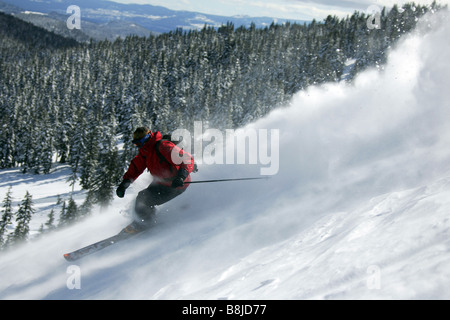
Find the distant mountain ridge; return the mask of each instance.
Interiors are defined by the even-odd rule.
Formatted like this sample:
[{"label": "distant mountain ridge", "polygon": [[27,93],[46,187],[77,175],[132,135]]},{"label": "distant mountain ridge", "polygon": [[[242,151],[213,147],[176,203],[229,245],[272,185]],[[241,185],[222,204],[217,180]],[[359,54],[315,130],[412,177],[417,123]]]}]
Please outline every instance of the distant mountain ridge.
[{"label": "distant mountain ridge", "polygon": [[[29,56],[28,53],[34,49],[39,48],[38,50],[65,48],[80,45],[75,39],[61,36],[49,31],[44,28],[35,25],[31,23],[18,18],[11,14],[7,14],[0,11],[0,47],[2,54],[2,63],[14,61],[11,63],[17,63],[18,57]],[[6,79],[4,71],[2,73],[2,80]]]},{"label": "distant mountain ridge", "polygon": [[[119,36],[133,35],[144,36],[168,32],[180,28],[185,30],[198,29],[207,26],[219,27],[229,22],[233,23],[237,27],[244,26],[249,27],[252,23],[258,28],[266,27],[273,23],[284,23],[288,21],[302,24],[308,21],[298,20],[290,20],[265,17],[236,16],[232,17],[213,15],[195,12],[171,10],[161,6],[130,4],[123,4],[102,0],[50,0],[44,1],[22,0],[1,0],[0,5],[0,11],[13,14],[22,19],[62,35],[73,37],[80,41],[84,41],[90,37],[98,40],[113,39]],[[66,11],[70,5],[80,6],[82,23],[81,30],[68,30],[65,26],[65,22],[69,16]]]}]

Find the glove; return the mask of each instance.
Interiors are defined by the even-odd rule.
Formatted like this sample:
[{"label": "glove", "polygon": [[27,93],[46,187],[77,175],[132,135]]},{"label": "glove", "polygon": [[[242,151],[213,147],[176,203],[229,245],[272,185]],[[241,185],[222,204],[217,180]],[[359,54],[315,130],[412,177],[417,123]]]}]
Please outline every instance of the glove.
[{"label": "glove", "polygon": [[123,198],[125,194],[126,189],[131,185],[131,181],[126,179],[121,182],[116,191],[116,193],[119,198]]},{"label": "glove", "polygon": [[180,169],[177,174],[177,175],[172,182],[172,188],[174,188],[183,187],[185,179],[189,176],[189,172],[185,169]]},{"label": "glove", "polygon": [[172,182],[172,188],[174,188],[183,187],[184,185],[184,179],[180,177],[176,177]]}]

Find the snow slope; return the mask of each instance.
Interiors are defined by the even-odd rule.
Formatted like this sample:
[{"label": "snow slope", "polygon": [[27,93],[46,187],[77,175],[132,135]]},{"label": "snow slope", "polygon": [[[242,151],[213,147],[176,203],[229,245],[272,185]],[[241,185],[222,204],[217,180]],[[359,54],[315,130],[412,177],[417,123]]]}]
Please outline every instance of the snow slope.
[{"label": "snow slope", "polygon": [[[141,176],[131,188],[124,199],[115,199],[111,207],[70,228],[49,234],[0,257],[0,299],[352,299],[450,299],[450,127],[449,90],[450,24],[447,12],[424,18],[417,31],[406,38],[390,54],[388,64],[383,72],[369,70],[361,74],[353,85],[342,83],[314,87],[296,95],[289,106],[277,110],[248,128],[280,129],[280,171],[268,181],[254,181],[190,186],[187,192],[161,209],[157,224],[151,233],[110,248],[72,264],[62,259],[62,254],[113,234],[128,222],[128,218],[118,212],[132,208],[134,196],[150,182],[149,176]],[[260,171],[256,165],[203,165],[194,180],[228,177],[252,176]],[[32,176],[20,177],[12,170],[1,175],[0,193],[5,194],[10,174],[24,182],[15,185],[13,190],[51,188],[58,187],[58,181],[47,181],[45,186]],[[71,264],[80,272],[80,289],[69,289],[67,283],[71,278]]]}]

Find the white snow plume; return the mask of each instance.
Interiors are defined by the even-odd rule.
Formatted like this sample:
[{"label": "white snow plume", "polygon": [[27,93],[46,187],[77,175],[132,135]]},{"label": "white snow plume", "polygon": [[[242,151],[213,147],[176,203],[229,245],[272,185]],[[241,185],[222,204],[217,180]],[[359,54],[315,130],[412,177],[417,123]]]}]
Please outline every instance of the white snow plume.
[{"label": "white snow plume", "polygon": [[[389,60],[384,71],[369,70],[360,74],[353,85],[341,83],[313,87],[296,95],[289,106],[275,111],[247,128],[280,130],[280,171],[268,181],[255,181],[191,185],[187,192],[161,209],[159,222],[149,234],[117,245],[75,263],[80,272],[80,289],[67,289],[68,263],[62,259],[63,253],[115,233],[127,222],[117,211],[131,206],[135,194],[150,181],[145,175],[133,185],[124,199],[117,199],[106,213],[96,215],[80,224],[47,236],[0,256],[0,298],[84,299],[283,299],[384,298],[388,299],[433,298],[450,299],[450,223],[448,216],[450,205],[450,116],[449,101],[450,49],[448,12],[425,17],[416,32],[406,37],[389,55]],[[248,176],[260,170],[250,165],[211,165],[201,167],[194,180]]]}]

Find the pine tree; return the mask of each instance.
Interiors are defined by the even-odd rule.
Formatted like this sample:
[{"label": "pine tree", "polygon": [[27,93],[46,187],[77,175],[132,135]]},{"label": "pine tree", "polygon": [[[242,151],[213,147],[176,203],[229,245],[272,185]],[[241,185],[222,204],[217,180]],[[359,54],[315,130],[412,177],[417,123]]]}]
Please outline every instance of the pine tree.
[{"label": "pine tree", "polygon": [[1,210],[2,215],[0,223],[0,248],[2,248],[7,240],[4,237],[6,233],[7,229],[7,228],[11,223],[11,221],[13,214],[11,206],[12,201],[11,192],[11,188],[10,186],[3,202],[2,212]]},{"label": "pine tree", "polygon": [[116,144],[115,133],[116,128],[114,115],[110,113],[109,121],[104,125],[100,129],[101,134],[99,138],[99,145],[98,164],[92,176],[92,184],[90,189],[93,190],[96,200],[103,206],[107,205],[113,198],[113,189],[120,180],[122,173],[122,167],[119,162],[119,155]]},{"label": "pine tree", "polygon": [[87,110],[84,106],[79,108],[78,112],[74,119],[77,124],[73,131],[71,142],[69,150],[69,162],[71,166],[72,173],[68,179],[70,186],[72,186],[72,191],[74,190],[75,184],[78,179],[78,176],[80,168],[80,163],[82,158],[85,151],[83,140],[83,135],[85,134],[85,130],[87,126],[87,120],[83,113]]},{"label": "pine tree", "polygon": [[89,128],[83,137],[83,143],[84,147],[81,159],[80,160],[80,183],[83,188],[88,190],[92,188],[93,184],[93,176],[98,165],[98,159],[99,145],[98,141],[100,133],[95,124],[97,122],[93,122],[92,127]]},{"label": "pine tree", "polygon": [[52,208],[51,210],[47,217],[49,218],[45,224],[46,229],[47,227],[47,230],[51,230],[55,229],[55,225],[54,224],[55,220],[54,211]]},{"label": "pine tree", "polygon": [[10,240],[12,244],[16,244],[26,240],[28,236],[29,232],[29,225],[32,216],[34,212],[32,198],[28,191],[27,191],[25,196],[19,207],[19,208],[16,214],[16,226],[14,231]]},{"label": "pine tree", "polygon": [[68,202],[68,203],[65,215],[65,219],[67,224],[71,224],[77,220],[78,216],[78,209],[76,204],[73,198],[71,197]]},{"label": "pine tree", "polygon": [[86,196],[84,201],[78,209],[78,215],[81,217],[86,216],[90,214],[93,206],[94,206],[95,202],[95,196],[93,191],[91,190],[89,190]]},{"label": "pine tree", "polygon": [[63,201],[62,203],[61,210],[59,218],[58,227],[61,227],[67,225],[67,220],[68,220],[66,216],[66,201]]},{"label": "pine tree", "polygon": [[103,206],[108,205],[113,198],[113,192],[114,188],[119,182],[122,170],[120,165],[118,161],[119,158],[117,150],[113,149],[100,154],[99,165],[93,177],[92,186],[91,190],[93,191],[95,196],[96,202],[99,202]]}]

